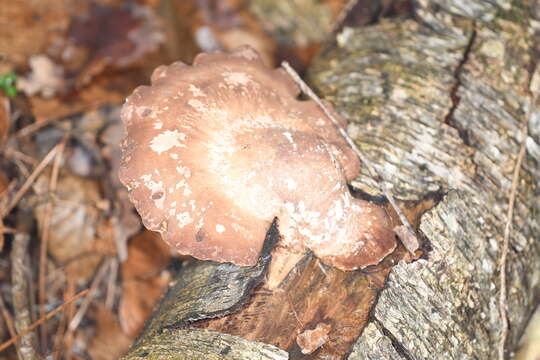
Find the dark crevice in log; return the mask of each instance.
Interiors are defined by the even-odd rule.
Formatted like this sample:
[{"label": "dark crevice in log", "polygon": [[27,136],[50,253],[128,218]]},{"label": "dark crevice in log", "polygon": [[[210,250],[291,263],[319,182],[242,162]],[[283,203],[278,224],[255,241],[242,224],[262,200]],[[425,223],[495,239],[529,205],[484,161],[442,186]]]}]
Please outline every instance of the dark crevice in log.
[{"label": "dark crevice in log", "polygon": [[471,144],[467,130],[457,125],[454,121],[453,115],[455,111],[459,105],[461,99],[458,93],[459,89],[462,85],[461,76],[464,67],[467,63],[473,46],[474,45],[477,33],[476,28],[476,24],[477,23],[473,22],[473,29],[469,38],[469,41],[465,50],[463,54],[463,58],[455,69],[454,74],[455,83],[450,93],[452,104],[447,114],[444,119],[444,123],[456,129],[460,137],[463,141],[465,145],[470,146]]},{"label": "dark crevice in log", "polygon": [[394,336],[390,330],[385,327],[384,326],[380,321],[375,318],[374,322],[380,330],[387,338],[391,340],[392,345],[397,353],[401,355],[402,356],[404,360],[414,360],[414,356],[413,356],[407,351],[405,347],[402,346],[398,339]]}]

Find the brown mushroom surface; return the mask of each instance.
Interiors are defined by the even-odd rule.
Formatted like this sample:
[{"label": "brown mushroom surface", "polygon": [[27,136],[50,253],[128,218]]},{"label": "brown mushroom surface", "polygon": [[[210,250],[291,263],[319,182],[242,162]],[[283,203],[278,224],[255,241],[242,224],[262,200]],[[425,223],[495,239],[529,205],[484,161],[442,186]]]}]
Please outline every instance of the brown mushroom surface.
[{"label": "brown mushroom surface", "polygon": [[161,232],[164,240],[182,254],[188,254],[197,258],[231,262],[240,265],[256,264],[267,231],[275,217],[279,219],[280,245],[295,251],[309,249],[325,262],[344,270],[351,270],[377,263],[395,248],[395,238],[388,218],[383,209],[366,201],[352,198],[346,184],[358,174],[359,161],[331,122],[314,102],[296,100],[300,91],[284,71],[266,68],[253,48],[243,47],[232,53],[204,53],[197,56],[192,67],[181,63],[158,67],[152,75],[152,85],[138,87],[122,107],[122,118],[128,134],[122,145],[123,153],[120,178],[130,191],[130,197],[148,229]]}]

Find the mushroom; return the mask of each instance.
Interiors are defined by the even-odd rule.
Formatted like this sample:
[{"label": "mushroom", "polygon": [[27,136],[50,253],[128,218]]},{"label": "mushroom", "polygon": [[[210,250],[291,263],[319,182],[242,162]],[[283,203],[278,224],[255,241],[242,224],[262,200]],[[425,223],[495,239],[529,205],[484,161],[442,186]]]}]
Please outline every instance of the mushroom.
[{"label": "mushroom", "polygon": [[[273,70],[266,67],[254,49],[243,47],[231,53],[202,53],[196,57],[192,67],[179,62],[156,68],[151,78],[152,85],[138,87],[126,101],[120,113],[128,134],[122,144],[123,153],[119,176],[147,228],[161,233],[164,240],[180,253],[202,259],[233,263],[244,266],[256,264],[267,230],[277,216],[281,236],[280,245],[295,253],[310,250],[324,262],[343,270],[353,270],[377,263],[394,249],[396,244],[390,221],[383,208],[364,200],[352,198],[347,185],[359,172],[359,160],[332,123],[314,102],[297,100],[299,89],[282,69]],[[347,122],[339,116],[342,127]]]}]

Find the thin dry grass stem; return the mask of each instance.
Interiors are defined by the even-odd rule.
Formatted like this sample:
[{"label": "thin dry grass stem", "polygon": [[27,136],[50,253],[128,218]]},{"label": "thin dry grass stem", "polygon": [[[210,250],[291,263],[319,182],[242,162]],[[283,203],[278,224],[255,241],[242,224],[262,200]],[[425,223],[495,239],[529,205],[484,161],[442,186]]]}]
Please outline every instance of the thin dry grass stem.
[{"label": "thin dry grass stem", "polygon": [[296,83],[300,86],[300,89],[314,101],[315,101],[325,114],[332,122],[346,141],[356,154],[362,163],[362,165],[366,166],[369,172],[375,179],[378,183],[382,191],[394,210],[398,215],[401,222],[406,229],[402,233],[409,239],[415,240],[419,245],[420,243],[409,221],[401,210],[393,197],[387,187],[383,176],[379,174],[371,162],[359,149],[355,143],[345,130],[340,126],[339,122],[310,87],[304,82],[296,72],[286,61],[282,62],[282,66]]},{"label": "thin dry grass stem", "polygon": [[33,184],[36,179],[41,173],[49,164],[54,158],[58,152],[62,147],[62,142],[52,148],[49,152],[43,159],[35,168],[31,174],[28,177],[25,182],[12,198],[0,211],[0,217],[5,217],[18,203],[21,199],[26,193]]},{"label": "thin dry grass stem", "polygon": [[[69,360],[74,356],[72,351],[74,342],[74,333],[69,331],[67,327],[73,318],[75,314],[76,310],[75,303],[71,303],[65,313],[66,315],[66,328],[64,332],[64,338],[62,339],[62,343],[64,347],[64,359]],[[72,277],[68,277],[67,283],[69,293],[73,293],[75,290],[76,284],[75,286],[76,280]]]},{"label": "thin dry grass stem", "polygon": [[[14,237],[10,257],[11,261],[12,299],[14,314],[14,326],[16,330],[21,331],[31,325],[31,314],[29,296],[29,280],[27,276],[30,265],[28,248],[30,241],[30,237],[29,233],[31,225],[30,217],[23,211],[18,214],[18,232]],[[21,356],[20,360],[34,360],[37,356],[37,339],[34,332],[30,332],[20,337],[20,346],[19,348]]]},{"label": "thin dry grass stem", "polygon": [[22,337],[32,331],[39,326],[44,322],[51,318],[60,312],[68,305],[72,302],[85,295],[89,292],[89,289],[85,289],[76,295],[68,301],[58,307],[45,315],[45,317],[39,319],[31,325],[23,330],[19,332],[17,336],[7,341],[0,345],[0,352],[8,348],[12,345]]},{"label": "thin dry grass stem", "polygon": [[69,332],[73,332],[77,329],[85,315],[91,303],[97,295],[98,288],[103,279],[107,273],[110,266],[108,260],[100,267],[90,286],[90,290],[89,294],[79,308],[79,309],[69,324],[68,329]]},{"label": "thin dry grass stem", "polygon": [[331,36],[337,31],[353,8],[360,1],[358,0],[349,0],[342,9],[338,15],[334,23],[330,32]]},{"label": "thin dry grass stem", "polygon": [[521,128],[520,148],[515,165],[513,173],[505,226],[500,261],[500,283],[499,306],[499,311],[501,318],[501,335],[498,347],[499,360],[505,360],[505,347],[508,334],[507,281],[506,271],[507,269],[507,259],[509,248],[510,236],[510,232],[512,228],[513,215],[519,179],[519,175],[526,152],[526,141],[528,134],[528,127],[533,111],[537,105],[540,94],[540,67],[537,66],[531,80],[530,84],[529,107],[522,121]]},{"label": "thin dry grass stem", "polygon": [[9,147],[5,150],[4,155],[10,158],[17,159],[22,161],[30,165],[35,166],[39,163],[32,157],[10,147]]},{"label": "thin dry grass stem", "polygon": [[117,285],[118,270],[119,266],[119,262],[117,258],[112,258],[110,264],[110,270],[107,287],[107,292],[105,300],[105,306],[107,310],[112,310],[115,300]]},{"label": "thin dry grass stem", "polygon": [[59,120],[58,118],[54,117],[53,118],[43,119],[36,121],[29,125],[21,129],[16,133],[14,134],[15,138],[19,139],[22,138],[27,137],[33,134],[45,126]]},{"label": "thin dry grass stem", "polygon": [[[41,318],[45,315],[46,293],[47,250],[49,234],[50,234],[50,224],[53,208],[53,204],[52,200],[49,200],[46,206],[44,216],[40,242],[39,263],[39,277],[38,281],[39,305],[39,314]],[[64,149],[69,135],[67,133],[58,145],[58,148],[53,165],[49,187],[49,193],[53,195],[56,190],[60,166]],[[43,350],[48,348],[47,340],[48,336],[47,329],[47,325],[43,324],[40,328],[40,341]]]},{"label": "thin dry grass stem", "polygon": [[[58,360],[62,358],[62,346],[64,342],[66,330],[67,325],[71,319],[73,311],[73,303],[71,303],[67,311],[64,311],[61,318],[59,323],[54,341],[53,348],[53,360]],[[75,293],[75,283],[70,277],[64,290],[64,296],[63,294],[64,301],[73,297]]]},{"label": "thin dry grass stem", "polygon": [[[12,228],[3,226],[3,224],[0,224],[0,233],[3,234],[15,234],[16,232],[16,230]],[[1,246],[0,248],[1,250]]]},{"label": "thin dry grass stem", "polygon": [[[6,307],[3,298],[0,293],[0,307],[2,314],[3,318],[11,338],[15,338],[17,335],[14,326],[12,317],[10,313]],[[20,346],[18,341],[17,340],[14,344],[19,360],[21,357],[20,350]]]}]

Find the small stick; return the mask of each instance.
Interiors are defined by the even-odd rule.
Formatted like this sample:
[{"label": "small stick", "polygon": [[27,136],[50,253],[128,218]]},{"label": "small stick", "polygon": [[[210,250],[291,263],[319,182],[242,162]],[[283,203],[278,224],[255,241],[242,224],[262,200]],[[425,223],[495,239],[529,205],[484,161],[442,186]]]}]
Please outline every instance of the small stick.
[{"label": "small stick", "polygon": [[85,289],[72,298],[45,315],[45,317],[39,319],[31,325],[25,329],[20,332],[17,336],[7,341],[0,345],[0,352],[6,349],[22,337],[30,332],[40,325],[60,312],[68,305],[72,302],[85,295],[88,293],[89,289]]},{"label": "small stick", "polygon": [[21,129],[16,133],[15,132],[15,137],[19,139],[31,135],[43,127],[59,120],[57,117],[50,117],[52,118],[40,119],[42,120],[39,119],[31,124]]},{"label": "small stick", "polygon": [[[75,303],[71,303],[67,308],[64,314],[66,318],[66,322],[65,326],[64,335],[62,341],[62,345],[64,346],[64,350],[63,359],[68,360],[73,359],[73,352],[74,334],[69,331],[67,327],[73,318],[76,310]],[[67,296],[71,296],[75,291],[75,280],[72,276],[68,276],[67,281],[67,290],[66,288]]]},{"label": "small stick", "polygon": [[522,120],[520,149],[514,169],[513,174],[505,227],[500,262],[500,284],[499,311],[501,318],[501,336],[498,349],[499,360],[505,360],[505,345],[508,334],[507,301],[507,283],[506,279],[507,261],[507,257],[509,249],[510,231],[512,226],[513,214],[519,178],[519,174],[526,151],[526,141],[528,134],[528,125],[537,102],[540,95],[540,67],[537,66],[535,71],[531,79],[530,86],[529,107],[525,116]]},{"label": "small stick", "polygon": [[396,212],[406,231],[401,231],[406,234],[407,239],[414,239],[416,243],[420,244],[410,223],[399,207],[385,184],[384,177],[376,171],[370,160],[366,157],[365,157],[351,138],[344,129],[340,126],[339,122],[335,117],[322,102],[318,96],[314,92],[300,77],[286,61],[282,62],[282,66],[296,83],[300,86],[301,90],[317,103],[318,106],[322,109],[325,114],[333,123],[360,160],[367,168],[369,172],[376,180],[379,184],[382,191],[390,203],[392,207]]},{"label": "small stick", "polygon": [[6,157],[15,158],[13,159],[18,159],[30,165],[36,166],[37,165],[37,161],[33,158],[32,157],[12,148],[8,147],[5,151],[4,153]]},{"label": "small stick", "polygon": [[[3,298],[0,293],[0,306],[3,318],[11,338],[15,338],[17,336],[16,331],[13,324],[13,320],[10,313],[9,312],[5,305]],[[17,354],[19,359],[21,358],[19,343],[15,341],[14,346],[15,344]]]},{"label": "small stick", "polygon": [[[31,323],[31,315],[29,297],[29,281],[27,275],[29,272],[29,257],[28,248],[30,241],[30,235],[28,235],[31,225],[30,215],[23,211],[18,213],[18,224],[17,226],[18,232],[14,237],[10,256],[11,260],[12,298],[14,313],[14,321],[15,329],[20,331],[28,327]],[[32,360],[37,358],[37,339],[35,333],[30,332],[20,337],[20,346],[21,360]]]},{"label": "small stick", "polygon": [[360,0],[349,0],[342,9],[338,15],[334,23],[330,32],[330,34],[334,34],[337,30],[342,24],[354,6],[356,6],[359,1]]},{"label": "small stick", "polygon": [[110,270],[107,287],[107,291],[105,301],[105,306],[107,310],[112,310],[114,304],[116,292],[116,286],[118,274],[119,263],[118,258],[112,258],[110,264]]},{"label": "small stick", "polygon": [[90,292],[88,296],[81,305],[79,309],[69,324],[68,329],[70,332],[74,332],[77,328],[84,317],[91,303],[96,295],[98,287],[102,280],[106,274],[109,267],[109,263],[107,262],[101,266],[91,284],[90,288]]},{"label": "small stick", "polygon": [[0,210],[0,217],[5,217],[17,204],[20,200],[26,193],[40,174],[49,164],[53,159],[62,146],[60,142],[49,151],[49,152],[37,166],[11,200],[4,208]]},{"label": "small stick", "polygon": [[[39,256],[38,290],[39,296],[39,316],[42,317],[45,315],[46,291],[47,251],[51,217],[52,217],[53,203],[51,199],[48,200],[45,211],[41,236]],[[59,170],[63,152],[69,135],[66,134],[60,143],[54,160],[49,187],[49,191],[51,194],[55,192],[58,180]],[[47,327],[45,323],[40,329],[40,340],[42,349],[47,349]]]}]

